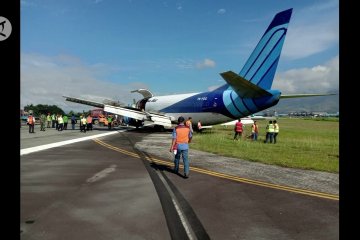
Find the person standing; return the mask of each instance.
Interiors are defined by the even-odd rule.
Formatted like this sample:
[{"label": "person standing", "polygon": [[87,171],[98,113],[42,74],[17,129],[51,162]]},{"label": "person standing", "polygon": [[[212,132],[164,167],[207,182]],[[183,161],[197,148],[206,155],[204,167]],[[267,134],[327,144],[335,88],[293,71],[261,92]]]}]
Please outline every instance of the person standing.
[{"label": "person standing", "polygon": [[85,115],[81,115],[80,118],[80,131],[86,133],[87,123],[87,119],[86,121]]},{"label": "person standing", "polygon": [[202,125],[200,119],[197,124],[197,128],[199,133],[203,132],[202,131]]},{"label": "person standing", "polygon": [[243,129],[243,125],[240,118],[239,118],[235,125],[234,130],[235,132],[233,141],[234,139],[234,141],[239,139],[237,137],[239,134],[241,140]]},{"label": "person standing", "polygon": [[91,115],[88,115],[87,118],[87,128],[88,132],[90,129],[92,132],[92,123],[93,119]]},{"label": "person standing", "polygon": [[52,119],[50,113],[48,113],[47,118],[47,128],[50,128]]},{"label": "person standing", "polygon": [[113,119],[111,115],[108,115],[107,119],[108,123],[108,129],[110,130],[112,125],[112,121]]},{"label": "person standing", "polygon": [[63,130],[67,130],[68,120],[68,116],[66,115],[64,115],[63,118],[64,125]]},{"label": "person standing", "polygon": [[177,145],[177,149],[174,160],[174,172],[177,174],[179,170],[179,165],[181,155],[183,157],[182,158],[184,166],[184,178],[188,178],[189,176],[189,161],[188,156],[189,146],[189,142],[191,142],[192,137],[192,133],[189,127],[184,124],[185,119],[181,116],[178,119],[178,126],[173,129],[172,136],[172,141],[170,149],[170,153],[174,151],[174,146]]},{"label": "person standing", "polygon": [[57,114],[55,118],[55,127],[57,131],[59,126],[58,118],[60,114]]},{"label": "person standing", "polygon": [[47,120],[47,119],[44,113],[43,112],[40,116],[40,131],[45,131],[45,124]]},{"label": "person standing", "polygon": [[263,142],[266,143],[269,141],[271,143],[273,142],[274,130],[274,126],[272,120],[270,120],[268,125],[266,127],[266,140]]},{"label": "person standing", "polygon": [[188,117],[188,119],[185,123],[185,125],[189,127],[191,132],[192,133],[193,133],[192,122],[192,117]]},{"label": "person standing", "polygon": [[253,141],[257,141],[258,135],[258,128],[257,121],[254,121],[254,122],[251,129],[252,135],[252,139]]},{"label": "person standing", "polygon": [[27,123],[29,127],[29,133],[34,133],[35,118],[33,117],[32,113],[30,113],[27,119]]},{"label": "person standing", "polygon": [[52,124],[52,128],[55,128],[56,122],[56,116],[54,112],[51,117]]},{"label": "person standing", "polygon": [[72,130],[75,130],[75,125],[77,122],[76,118],[74,114],[72,114],[71,118]]},{"label": "person standing", "polygon": [[57,130],[59,131],[62,131],[63,129],[64,123],[63,118],[61,114],[59,114],[57,118],[57,124],[58,122],[57,126]]},{"label": "person standing", "polygon": [[274,135],[273,136],[274,144],[276,144],[276,139],[279,132],[279,126],[276,120],[273,121],[274,129]]}]

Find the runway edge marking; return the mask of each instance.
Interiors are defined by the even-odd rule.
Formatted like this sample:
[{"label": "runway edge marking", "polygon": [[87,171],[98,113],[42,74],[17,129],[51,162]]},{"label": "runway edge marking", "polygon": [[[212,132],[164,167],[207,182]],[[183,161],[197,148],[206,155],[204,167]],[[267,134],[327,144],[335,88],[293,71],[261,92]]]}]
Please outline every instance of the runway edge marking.
[{"label": "runway edge marking", "polygon": [[78,142],[89,140],[96,138],[97,138],[114,134],[116,134],[123,131],[114,131],[112,132],[111,132],[95,135],[85,137],[81,138],[72,139],[59,142],[42,145],[39,146],[22,149],[20,149],[20,156],[48,149],[62,146]]}]

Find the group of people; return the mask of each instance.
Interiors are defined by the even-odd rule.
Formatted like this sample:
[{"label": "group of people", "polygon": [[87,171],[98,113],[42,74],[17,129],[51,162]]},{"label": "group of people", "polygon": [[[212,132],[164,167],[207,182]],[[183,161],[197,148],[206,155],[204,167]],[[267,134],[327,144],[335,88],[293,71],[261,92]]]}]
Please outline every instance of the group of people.
[{"label": "group of people", "polygon": [[[54,128],[59,131],[67,130],[69,119],[67,115],[56,114],[52,114],[48,113],[47,116],[43,113],[42,113],[39,118],[40,124],[40,131],[44,131],[48,128]],[[81,131],[85,132],[93,129],[92,122],[92,118],[90,114],[86,119],[85,115],[81,115],[80,120],[80,131]],[[29,133],[34,133],[35,119],[35,118],[32,113],[30,113],[27,119],[27,124],[29,127]],[[75,130],[75,125],[77,124],[77,120],[74,114],[72,114],[71,118],[70,118],[72,130]],[[46,124],[46,128],[45,127]]]},{"label": "group of people", "polygon": [[[44,113],[42,113],[39,118],[40,124],[40,131],[45,131],[45,125],[47,122],[47,128],[51,128],[49,127],[55,128],[59,131],[66,130],[67,128],[68,122],[68,118],[66,115],[62,116],[61,114],[54,115],[56,114],[50,115],[50,112],[46,117]],[[35,122],[35,118],[31,112],[27,118],[27,124],[29,127],[29,133],[35,133],[34,130]]]},{"label": "group of people", "polygon": [[[276,144],[276,139],[279,132],[279,126],[276,120],[270,120],[266,127],[266,138],[263,143],[268,143],[268,142]],[[233,140],[238,140],[238,135],[241,139],[243,131],[243,124],[240,119],[235,123],[234,132],[235,132]],[[256,120],[254,122],[251,127],[251,135],[249,136],[253,141],[257,141],[259,132],[259,127]]]},{"label": "group of people", "polygon": [[276,120],[272,121],[270,120],[268,125],[266,127],[266,138],[264,142],[265,143],[269,142],[272,143],[276,144],[277,138],[277,136],[279,132],[279,126]]},{"label": "group of people", "polygon": [[[43,113],[39,117],[40,123],[40,131],[46,131],[45,124],[47,128],[54,128],[59,131],[67,130],[69,119],[67,115],[55,114],[48,113],[47,116]],[[79,122],[80,124],[80,131],[86,133],[86,131],[93,131],[93,117],[89,114],[86,118],[85,114],[80,116]],[[29,127],[29,133],[34,133],[35,118],[31,112],[27,118],[27,124]],[[78,122],[78,121],[73,113],[70,119],[72,130],[75,130],[75,126]],[[108,126],[110,130],[115,119],[111,114],[106,118]]]}]

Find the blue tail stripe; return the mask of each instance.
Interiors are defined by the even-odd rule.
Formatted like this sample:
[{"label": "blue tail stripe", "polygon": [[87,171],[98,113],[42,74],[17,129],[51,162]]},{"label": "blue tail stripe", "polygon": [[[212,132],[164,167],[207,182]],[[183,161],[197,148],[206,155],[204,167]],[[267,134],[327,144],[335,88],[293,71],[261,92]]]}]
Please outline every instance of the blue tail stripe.
[{"label": "blue tail stripe", "polygon": [[248,111],[245,107],[241,102],[241,100],[237,94],[233,91],[231,91],[230,98],[231,96],[232,103],[235,107],[240,113],[241,114],[236,116],[238,119],[238,117],[242,117],[248,115],[247,113]]},{"label": "blue tail stripe", "polygon": [[262,88],[267,89],[267,90],[271,88],[271,81],[274,77],[277,67],[279,59],[279,56],[272,64],[272,65],[257,83],[257,85],[261,86]]},{"label": "blue tail stripe", "polygon": [[250,98],[245,98],[244,100],[243,98],[244,105],[246,105],[248,109],[252,112],[257,112],[258,108],[254,103],[252,99]]},{"label": "blue tail stripe", "polygon": [[246,116],[250,114],[250,112],[244,104],[241,99],[241,97],[240,97],[235,93],[237,92],[232,91],[231,94],[231,98],[233,99],[233,103],[238,110],[242,113],[242,116]]},{"label": "blue tail stripe", "polygon": [[280,34],[279,31],[285,28],[281,27],[281,28],[275,29],[274,29],[266,34],[260,41],[258,45],[243,68],[240,72],[240,75],[247,79],[250,79],[253,74],[254,71],[258,70],[258,65],[260,65],[265,57],[270,53],[271,53],[272,49],[276,47],[276,43],[278,43],[278,41],[282,36],[282,31]]},{"label": "blue tail stripe", "polygon": [[[261,86],[258,81],[263,80],[264,75],[269,72],[269,70],[273,65],[274,67],[274,62],[277,62],[280,56],[281,49],[285,39],[285,33],[284,33],[282,38],[279,39],[275,46],[271,51],[269,55],[268,55],[254,74],[251,78],[248,78],[251,82],[260,86],[265,89],[269,89],[271,88],[273,77],[274,79],[275,72],[276,71],[274,71],[272,76],[269,76],[268,81],[262,83],[265,83]],[[264,84],[265,85],[267,85],[267,88],[265,88]]]},{"label": "blue tail stripe", "polygon": [[[266,50],[267,45],[272,39],[277,31],[281,29],[286,29],[288,24],[285,24],[272,29],[264,34],[263,37],[262,37],[247,61],[242,69],[239,74],[245,78],[245,77],[250,69],[251,69],[253,65],[257,60],[257,59],[263,52],[265,48]],[[274,41],[277,41],[277,39],[274,39]],[[267,54],[266,52],[265,55]]]},{"label": "blue tail stripe", "polygon": [[[265,85],[259,85],[258,83],[262,78],[263,76],[268,70],[272,65],[271,59],[275,59],[279,57],[281,52],[285,37],[286,33],[286,29],[282,27],[277,29],[273,32],[263,48],[262,47],[261,51],[246,73],[245,72],[244,78],[251,80],[253,83],[258,85],[264,89],[270,89],[272,84],[273,78],[268,78],[266,82],[265,81],[261,82]],[[258,78],[254,80],[254,76],[259,72]],[[264,64],[267,62],[269,64]],[[266,84],[266,88],[265,87]]]},{"label": "blue tail stripe", "polygon": [[226,108],[233,116],[235,118],[241,114],[235,107],[232,100],[230,95],[232,91],[233,90],[225,90],[223,93],[223,102]]},{"label": "blue tail stripe", "polygon": [[245,76],[245,78],[251,80],[253,79],[257,72],[265,72],[267,69],[267,65],[263,66],[265,62],[266,62],[268,58],[273,57],[273,58],[279,56],[281,51],[283,41],[280,40],[284,39],[284,38],[286,31],[286,30],[283,32],[278,32],[282,30],[283,29],[281,29],[274,33],[274,34],[269,40],[269,41],[264,48]]}]

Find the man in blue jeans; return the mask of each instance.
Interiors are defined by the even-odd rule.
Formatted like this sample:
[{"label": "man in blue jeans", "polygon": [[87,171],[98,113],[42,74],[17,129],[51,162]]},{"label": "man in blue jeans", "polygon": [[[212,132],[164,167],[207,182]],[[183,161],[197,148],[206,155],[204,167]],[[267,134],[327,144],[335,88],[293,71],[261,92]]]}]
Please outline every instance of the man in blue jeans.
[{"label": "man in blue jeans", "polygon": [[184,117],[180,116],[178,119],[178,126],[174,128],[173,132],[172,133],[172,143],[170,148],[170,152],[174,151],[174,146],[177,146],[177,151],[175,155],[174,164],[174,173],[178,173],[179,169],[179,165],[180,157],[182,156],[183,161],[184,165],[184,177],[187,178],[189,177],[189,161],[188,156],[189,144],[187,144],[191,141],[192,135],[190,128],[187,126],[185,126],[184,121],[185,121]]}]

